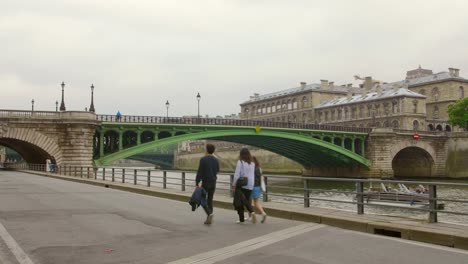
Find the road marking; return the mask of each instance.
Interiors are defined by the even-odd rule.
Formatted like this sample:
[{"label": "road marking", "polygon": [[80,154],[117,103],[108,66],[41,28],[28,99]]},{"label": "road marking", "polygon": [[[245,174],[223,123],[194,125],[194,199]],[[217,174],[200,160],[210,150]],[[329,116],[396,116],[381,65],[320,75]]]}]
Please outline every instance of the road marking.
[{"label": "road marking", "polygon": [[32,261],[21,248],[13,238],[7,231],[4,226],[0,223],[0,236],[3,240],[7,246],[16,258],[20,264],[34,264]]},{"label": "road marking", "polygon": [[376,234],[364,233],[350,230],[346,230],[346,232],[348,232],[358,234],[364,236],[369,236],[369,237],[385,239],[408,244],[423,247],[434,249],[436,249],[449,252],[458,253],[466,255],[468,255],[468,251],[461,249],[453,248],[445,246],[426,243],[424,242],[409,240],[401,238],[390,237],[378,235]]},{"label": "road marking", "polygon": [[186,258],[167,263],[170,264],[187,264],[191,263],[206,264],[214,263],[228,258],[261,248],[280,241],[315,230],[325,227],[325,225],[307,223],[278,231],[262,236],[235,244],[230,246],[206,252]]}]

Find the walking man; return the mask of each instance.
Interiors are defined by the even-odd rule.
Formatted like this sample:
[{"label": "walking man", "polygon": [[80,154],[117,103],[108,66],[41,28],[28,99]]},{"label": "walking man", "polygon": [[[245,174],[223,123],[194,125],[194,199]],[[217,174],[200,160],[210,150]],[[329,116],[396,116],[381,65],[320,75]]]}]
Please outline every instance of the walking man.
[{"label": "walking man", "polygon": [[207,193],[207,205],[203,207],[207,215],[206,222],[205,220],[204,224],[209,225],[213,222],[213,198],[216,187],[217,175],[219,171],[219,163],[217,159],[213,155],[215,150],[215,146],[211,144],[206,144],[206,155],[200,159],[199,165],[196,177],[196,187],[200,187],[200,181],[201,183],[201,187],[204,188]]}]

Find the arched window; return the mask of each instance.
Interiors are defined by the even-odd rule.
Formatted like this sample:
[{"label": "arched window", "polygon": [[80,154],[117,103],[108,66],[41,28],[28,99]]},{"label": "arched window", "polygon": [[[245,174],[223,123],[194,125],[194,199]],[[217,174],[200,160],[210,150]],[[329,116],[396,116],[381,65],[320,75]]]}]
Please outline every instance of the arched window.
[{"label": "arched window", "polygon": [[359,118],[363,118],[364,114],[364,106],[361,105],[359,108]]},{"label": "arched window", "polygon": [[398,120],[393,120],[392,123],[392,127],[395,128],[399,128],[399,124]]},{"label": "arched window", "polygon": [[282,106],[281,102],[278,101],[276,104],[276,108],[278,108],[275,110],[280,111],[281,111],[281,106]]},{"label": "arched window", "polygon": [[446,125],[445,130],[446,131],[450,132],[451,131],[451,127],[448,125]]},{"label": "arched window", "polygon": [[368,105],[367,108],[367,117],[371,117],[372,107],[372,105]]},{"label": "arched window", "polygon": [[291,100],[288,100],[287,104],[287,108],[288,110],[292,110],[292,105]]},{"label": "arched window", "polygon": [[459,97],[460,99],[465,97],[464,92],[464,88],[465,87],[461,86],[459,88]]},{"label": "arched window", "polygon": [[335,109],[331,110],[330,118],[332,122],[333,121],[335,120]]},{"label": "arched window", "polygon": [[398,101],[394,100],[393,102],[392,100],[392,113],[395,114],[398,112]]},{"label": "arched window", "polygon": [[267,108],[266,112],[269,113],[271,113],[271,107],[268,103],[267,106]]},{"label": "arched window", "polygon": [[307,104],[307,98],[305,95],[302,99],[302,108],[305,108]]},{"label": "arched window", "polygon": [[419,122],[416,120],[414,120],[413,123],[413,130],[419,130]]},{"label": "arched window", "polygon": [[327,122],[328,120],[329,113],[327,110],[324,115],[324,121]]},{"label": "arched window", "polygon": [[302,121],[304,124],[307,123],[307,115],[308,114],[304,113],[302,115]]},{"label": "arched window", "polygon": [[349,111],[347,106],[345,109],[345,114],[344,119],[347,120],[349,119]]},{"label": "arched window", "polygon": [[436,86],[434,89],[433,87],[432,93],[433,101],[438,101],[439,99],[439,90]]},{"label": "arched window", "polygon": [[255,115],[256,113],[256,108],[254,105],[252,108],[252,114]]},{"label": "arched window", "polygon": [[431,131],[435,130],[434,129],[434,128],[433,124],[429,124],[428,126],[428,130]]},{"label": "arched window", "polygon": [[438,124],[440,125],[437,125],[436,130],[439,131],[443,131],[442,125]]},{"label": "arched window", "polygon": [[417,113],[418,101],[417,100],[413,100],[413,112],[416,113]]},{"label": "arched window", "polygon": [[375,116],[380,116],[380,105],[379,104],[375,104]]},{"label": "arched window", "polygon": [[286,111],[287,107],[287,106],[286,102],[283,102],[282,107],[282,111]]},{"label": "arched window", "polygon": [[266,112],[266,106],[264,105],[262,105],[262,113],[265,114]]},{"label": "arched window", "polygon": [[338,116],[337,120],[342,120],[342,108],[338,108],[337,113],[338,111]]},{"label": "arched window", "polygon": [[276,112],[276,104],[273,102],[271,106],[271,112],[274,113]]},{"label": "arched window", "polygon": [[298,104],[296,100],[297,99],[293,99],[292,104],[292,109],[297,109],[298,108]]},{"label": "arched window", "polygon": [[434,119],[438,119],[439,117],[439,108],[436,104],[436,106],[434,106],[433,113],[433,117]]},{"label": "arched window", "polygon": [[352,117],[350,118],[355,119],[357,118],[357,108],[356,107],[352,107],[351,109],[351,113]]}]

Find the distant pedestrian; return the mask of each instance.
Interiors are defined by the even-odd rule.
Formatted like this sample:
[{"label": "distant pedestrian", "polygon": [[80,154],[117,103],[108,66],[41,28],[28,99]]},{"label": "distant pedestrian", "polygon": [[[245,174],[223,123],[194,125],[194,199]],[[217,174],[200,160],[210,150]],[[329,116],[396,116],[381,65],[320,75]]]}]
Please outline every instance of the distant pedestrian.
[{"label": "distant pedestrian", "polygon": [[121,115],[120,111],[117,111],[116,117],[116,121],[120,121],[121,119]]},{"label": "distant pedestrian", "polygon": [[[252,223],[256,223],[256,216],[254,211],[249,201],[254,184],[254,177],[255,165],[252,161],[252,158],[250,152],[247,148],[242,148],[240,152],[239,160],[237,163],[235,171],[233,183],[234,195],[234,205],[239,217],[238,223],[245,223],[244,211],[244,207],[247,209],[252,220]],[[248,202],[242,202],[246,200]]]},{"label": "distant pedestrian", "polygon": [[259,212],[260,212],[262,216],[261,223],[263,223],[266,221],[267,215],[264,210],[262,206],[261,207],[260,199],[262,192],[262,191],[266,191],[262,188],[265,188],[264,181],[262,174],[262,170],[258,161],[256,157],[254,156],[253,155],[252,159],[255,165],[255,175],[254,186],[252,192],[251,198],[252,198],[254,204],[254,208]]},{"label": "distant pedestrian", "polygon": [[217,175],[219,171],[219,163],[217,159],[213,155],[216,147],[212,144],[206,144],[206,155],[200,159],[199,165],[196,177],[196,187],[199,188],[201,181],[201,186],[207,193],[207,201],[206,206],[203,207],[207,215],[206,222],[205,220],[204,224],[209,225],[212,223],[214,215],[213,212],[213,199],[216,187]]}]

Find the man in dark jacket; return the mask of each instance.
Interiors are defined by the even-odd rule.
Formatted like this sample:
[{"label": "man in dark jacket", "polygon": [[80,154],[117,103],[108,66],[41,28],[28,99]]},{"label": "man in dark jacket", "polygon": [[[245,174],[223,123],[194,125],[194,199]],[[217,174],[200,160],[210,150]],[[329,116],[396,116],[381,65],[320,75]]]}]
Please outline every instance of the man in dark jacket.
[{"label": "man in dark jacket", "polygon": [[199,165],[196,177],[196,185],[198,188],[201,181],[201,187],[205,189],[207,193],[207,205],[203,207],[207,215],[206,222],[205,220],[204,224],[211,225],[213,218],[213,198],[216,187],[217,175],[219,171],[219,163],[217,159],[213,155],[215,150],[215,146],[211,144],[206,144],[206,155],[200,159]]}]

